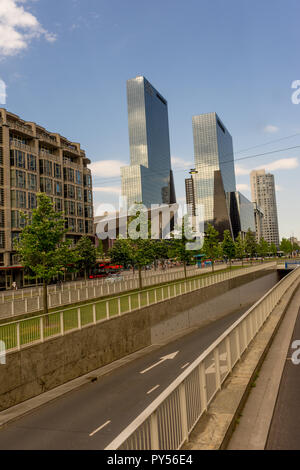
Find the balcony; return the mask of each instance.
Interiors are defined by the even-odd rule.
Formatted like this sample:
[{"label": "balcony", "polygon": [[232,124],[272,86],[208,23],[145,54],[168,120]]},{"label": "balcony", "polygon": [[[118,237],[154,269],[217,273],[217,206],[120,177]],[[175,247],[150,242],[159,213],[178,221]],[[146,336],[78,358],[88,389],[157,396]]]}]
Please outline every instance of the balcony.
[{"label": "balcony", "polygon": [[50,159],[60,163],[61,161],[60,157],[58,155],[48,152],[44,150],[39,150],[39,155],[40,157]]},{"label": "balcony", "polygon": [[59,145],[55,137],[53,136],[48,135],[43,133],[37,133],[37,137],[40,141],[49,143],[54,146],[56,147],[60,146]]},{"label": "balcony", "polygon": [[36,153],[34,148],[30,146],[13,139],[10,142],[10,146],[19,149],[32,153]]},{"label": "balcony", "polygon": [[30,135],[32,138],[34,134],[31,128],[24,125],[15,121],[7,121],[7,123],[11,130],[12,129],[13,129],[21,133],[26,135]]},{"label": "balcony", "polygon": [[62,143],[61,146],[63,150],[71,153],[77,155],[75,156],[79,156],[81,155],[80,153],[75,146]]},{"label": "balcony", "polygon": [[63,161],[63,166],[67,166],[77,170],[80,169],[80,162],[76,163],[67,158],[64,158]]}]

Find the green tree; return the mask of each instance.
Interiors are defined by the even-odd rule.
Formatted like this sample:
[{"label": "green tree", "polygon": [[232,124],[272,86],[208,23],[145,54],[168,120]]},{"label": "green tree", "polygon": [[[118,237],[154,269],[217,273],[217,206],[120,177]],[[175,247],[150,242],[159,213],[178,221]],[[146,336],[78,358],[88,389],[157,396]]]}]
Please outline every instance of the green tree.
[{"label": "green tree", "polygon": [[248,230],[245,237],[245,248],[247,255],[251,258],[255,257],[257,252],[257,244],[256,242],[254,233],[250,230],[252,229],[248,229]]},{"label": "green tree", "polygon": [[126,268],[130,267],[128,266],[133,266],[133,256],[132,247],[130,241],[131,240],[126,239],[118,238],[114,243],[112,247],[109,251],[109,255],[111,259],[112,262],[118,264],[122,265]]},{"label": "green tree", "polygon": [[246,253],[245,246],[245,242],[242,237],[240,232],[235,243],[235,247],[236,257],[240,259],[242,262],[242,267],[243,265],[243,261]]},{"label": "green tree", "polygon": [[257,246],[257,251],[259,255],[259,256],[263,257],[267,255],[271,252],[270,247],[267,241],[262,237],[260,240],[258,245]]},{"label": "green tree", "polygon": [[87,279],[87,275],[91,268],[95,265],[96,261],[96,248],[89,237],[83,236],[79,240],[75,248],[75,252],[77,261],[76,262],[76,268],[80,271],[84,271],[85,280]]},{"label": "green tree", "polygon": [[277,255],[277,248],[274,242],[270,244],[270,251],[274,257],[275,256]]},{"label": "green tree", "polygon": [[227,259],[229,260],[230,268],[231,270],[231,264],[232,260],[235,256],[236,251],[235,244],[232,238],[229,230],[225,230],[223,236],[223,240],[221,245],[222,251],[223,256]]},{"label": "green tree", "polygon": [[285,238],[282,238],[280,245],[280,251],[284,252],[287,255],[291,254],[292,250],[292,245],[291,241]]},{"label": "green tree", "polygon": [[212,270],[214,273],[214,262],[220,255],[219,233],[211,224],[208,224],[206,232],[203,246],[202,251],[206,256],[207,258],[211,259],[212,263]]},{"label": "green tree", "polygon": [[189,249],[189,244],[194,242],[194,240],[191,228],[188,221],[188,217],[184,217],[182,223],[181,227],[177,227],[177,234],[172,236],[170,240],[169,247],[169,258],[175,258],[183,264],[184,272],[184,276],[186,280],[187,277],[187,265],[193,262],[195,253],[193,250]]},{"label": "green tree", "polygon": [[48,302],[47,287],[50,281],[55,277],[63,273],[67,265],[75,262],[76,258],[71,246],[70,240],[65,240],[65,222],[62,213],[55,212],[53,205],[49,197],[44,194],[37,194],[37,209],[33,210],[30,218],[24,215],[27,224],[21,233],[16,249],[26,270],[34,274],[29,276],[35,278],[39,278],[43,280],[43,295],[44,313],[48,313]]},{"label": "green tree", "polygon": [[96,248],[96,258],[102,260],[104,256],[104,254],[103,243],[101,239],[98,239],[98,246]]}]

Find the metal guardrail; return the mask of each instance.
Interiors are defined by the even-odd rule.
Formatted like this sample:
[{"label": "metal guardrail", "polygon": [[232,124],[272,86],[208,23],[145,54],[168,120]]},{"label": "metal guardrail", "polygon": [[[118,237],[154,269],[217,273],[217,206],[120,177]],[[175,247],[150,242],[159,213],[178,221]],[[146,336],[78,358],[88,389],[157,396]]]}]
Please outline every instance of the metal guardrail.
[{"label": "metal guardrail", "polygon": [[195,278],[190,280],[177,281],[172,283],[136,292],[129,293],[122,295],[61,310],[57,312],[36,316],[26,319],[0,325],[0,340],[6,344],[6,352],[10,352],[19,350],[25,347],[40,343],[58,336],[62,336],[71,332],[106,321],[111,319],[154,304],[203,288],[252,272],[264,269],[273,268],[276,263],[271,263],[266,265],[243,268],[237,270],[218,273],[213,276]]},{"label": "metal guardrail", "polygon": [[173,450],[181,448],[184,443],[203,414],[242,355],[265,322],[283,295],[291,286],[300,279],[300,269],[296,268],[278,283],[229,328],[205,351],[143,412],[112,442],[104,450]]}]

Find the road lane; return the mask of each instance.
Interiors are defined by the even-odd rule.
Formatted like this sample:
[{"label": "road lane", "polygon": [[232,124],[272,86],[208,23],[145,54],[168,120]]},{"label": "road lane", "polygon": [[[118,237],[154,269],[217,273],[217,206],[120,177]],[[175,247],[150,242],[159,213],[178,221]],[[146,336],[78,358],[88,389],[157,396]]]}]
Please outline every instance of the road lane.
[{"label": "road lane", "polygon": [[[103,449],[155,399],[164,389],[182,373],[182,368],[193,361],[235,321],[247,310],[243,309],[204,327],[193,331],[184,336],[169,343],[156,350],[125,365],[102,377],[98,381],[90,383],[55,400],[12,423],[0,429],[0,449]],[[157,367],[152,368],[153,364],[160,362],[162,357],[168,356],[176,351],[180,352],[171,360],[162,361]],[[107,425],[91,436],[92,432],[100,427],[103,423]],[[149,369],[147,373],[141,375],[140,371]],[[153,388],[151,393],[146,393]]]}]

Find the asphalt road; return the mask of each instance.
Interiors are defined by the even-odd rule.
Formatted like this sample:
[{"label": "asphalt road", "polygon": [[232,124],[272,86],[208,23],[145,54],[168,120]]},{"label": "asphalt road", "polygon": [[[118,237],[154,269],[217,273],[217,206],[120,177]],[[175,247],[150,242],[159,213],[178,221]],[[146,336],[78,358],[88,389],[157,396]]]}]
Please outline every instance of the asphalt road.
[{"label": "asphalt road", "polygon": [[[300,450],[300,392],[300,365],[293,364],[291,358],[296,349],[292,349],[291,345],[295,341],[300,340],[300,310],[299,310],[288,353],[285,366],[283,371],[277,399],[269,432],[266,448],[268,450]],[[296,358],[300,358],[299,352]],[[297,347],[299,351],[299,344]]]},{"label": "asphalt road", "polygon": [[[181,374],[184,369],[194,360],[238,318],[244,313],[246,308],[217,321],[210,325],[194,331],[151,352],[115,370],[109,374],[101,377],[98,381],[90,383],[59,398],[2,428],[0,432],[0,450],[28,449],[39,450],[52,450],[103,449],[153,401],[165,388]],[[176,357],[160,362],[162,357],[177,352]]]}]

